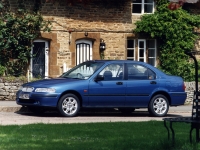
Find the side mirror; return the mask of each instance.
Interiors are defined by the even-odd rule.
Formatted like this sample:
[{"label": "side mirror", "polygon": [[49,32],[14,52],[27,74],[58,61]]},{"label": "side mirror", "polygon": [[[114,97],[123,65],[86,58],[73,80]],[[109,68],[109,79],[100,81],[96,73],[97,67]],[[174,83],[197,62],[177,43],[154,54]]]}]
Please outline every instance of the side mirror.
[{"label": "side mirror", "polygon": [[93,80],[96,82],[104,80],[104,77],[101,75],[97,75],[97,77]]}]

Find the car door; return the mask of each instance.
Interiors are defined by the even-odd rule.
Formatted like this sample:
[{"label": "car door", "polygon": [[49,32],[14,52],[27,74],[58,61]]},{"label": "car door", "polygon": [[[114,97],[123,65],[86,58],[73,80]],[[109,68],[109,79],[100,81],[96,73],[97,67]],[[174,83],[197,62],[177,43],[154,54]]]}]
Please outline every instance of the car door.
[{"label": "car door", "polygon": [[159,87],[159,84],[156,78],[156,74],[151,70],[141,65],[133,63],[129,63],[128,65],[127,63],[127,80],[126,97],[126,101],[125,106],[128,107],[147,107],[150,100],[151,95],[155,89]]},{"label": "car door", "polygon": [[91,80],[89,84],[89,106],[96,107],[111,107],[124,106],[125,100],[125,89],[126,85],[124,81],[124,64],[122,63],[113,63],[108,65],[97,74],[99,76],[103,77],[103,80],[94,82],[94,79]]}]

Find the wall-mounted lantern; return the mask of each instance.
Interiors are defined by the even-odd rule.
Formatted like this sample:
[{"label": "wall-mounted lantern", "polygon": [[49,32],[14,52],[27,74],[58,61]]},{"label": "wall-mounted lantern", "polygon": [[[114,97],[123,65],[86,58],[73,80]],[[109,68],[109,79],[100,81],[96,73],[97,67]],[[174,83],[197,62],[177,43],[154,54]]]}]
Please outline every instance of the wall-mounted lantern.
[{"label": "wall-mounted lantern", "polygon": [[73,31],[69,30],[68,33],[69,31],[69,42],[68,42],[70,46],[71,42],[71,32]]},{"label": "wall-mounted lantern", "polygon": [[88,32],[86,32],[84,34],[86,38],[88,36]]},{"label": "wall-mounted lantern", "polygon": [[101,39],[100,42],[100,51],[104,51],[106,49],[106,45],[103,39]]}]

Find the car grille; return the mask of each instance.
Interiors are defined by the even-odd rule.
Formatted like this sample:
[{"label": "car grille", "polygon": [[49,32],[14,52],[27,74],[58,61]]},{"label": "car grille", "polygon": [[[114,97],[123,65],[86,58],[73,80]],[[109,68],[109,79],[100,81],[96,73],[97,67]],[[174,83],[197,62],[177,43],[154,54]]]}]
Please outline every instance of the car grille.
[{"label": "car grille", "polygon": [[22,103],[35,103],[35,100],[29,99],[19,99],[19,102]]}]

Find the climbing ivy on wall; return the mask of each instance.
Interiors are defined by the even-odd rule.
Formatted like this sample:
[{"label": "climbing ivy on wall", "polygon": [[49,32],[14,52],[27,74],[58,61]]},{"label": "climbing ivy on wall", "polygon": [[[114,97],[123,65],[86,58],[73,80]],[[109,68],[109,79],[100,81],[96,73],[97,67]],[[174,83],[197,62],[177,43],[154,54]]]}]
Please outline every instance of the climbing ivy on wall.
[{"label": "climbing ivy on wall", "polygon": [[32,41],[40,35],[40,31],[50,31],[50,22],[44,20],[39,12],[33,11],[28,11],[25,9],[24,2],[20,0],[18,8],[16,12],[12,12],[9,10],[8,3],[7,3],[0,1],[0,65],[4,66],[6,69],[5,75],[10,75],[18,76],[22,75],[26,75],[27,68],[29,64],[29,61],[32,56],[31,53]]},{"label": "climbing ivy on wall", "polygon": [[194,45],[197,39],[199,38],[197,34],[195,34],[194,29],[200,27],[200,15],[193,15],[182,9],[181,7],[175,10],[171,10],[168,8],[169,2],[166,0],[159,0],[157,4],[157,11],[153,14],[144,15],[141,17],[141,21],[137,21],[135,24],[136,26],[135,33],[143,33],[149,35],[150,37],[158,39],[160,52],[159,59],[160,62],[159,67],[161,69],[165,72],[169,74],[178,75],[183,77],[187,81],[194,81],[194,64],[188,56],[183,52],[194,50]]}]

